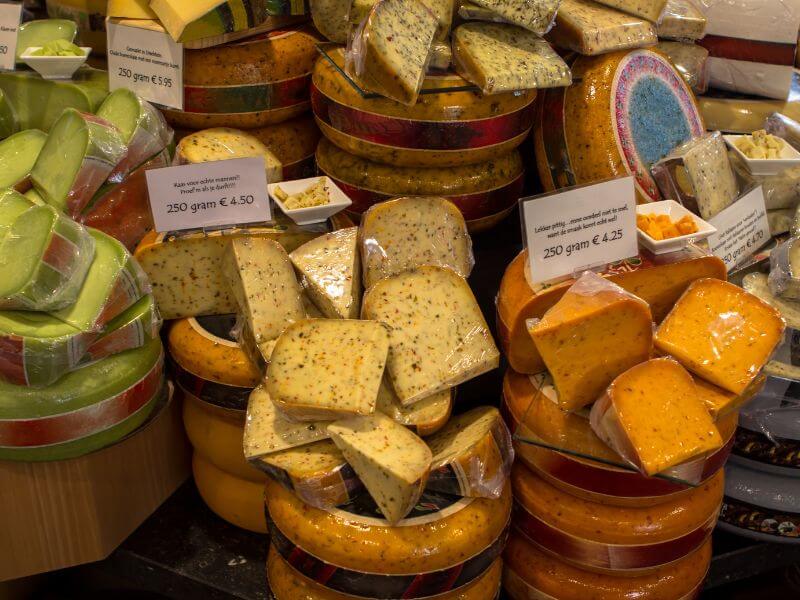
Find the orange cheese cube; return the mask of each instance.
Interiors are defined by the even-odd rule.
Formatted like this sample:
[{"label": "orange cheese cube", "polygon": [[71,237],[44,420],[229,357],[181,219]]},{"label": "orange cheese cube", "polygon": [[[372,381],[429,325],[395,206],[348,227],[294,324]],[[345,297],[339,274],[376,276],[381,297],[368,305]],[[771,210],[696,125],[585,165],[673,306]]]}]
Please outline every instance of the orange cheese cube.
[{"label": "orange cheese cube", "polygon": [[631,367],[650,358],[652,349],[652,316],[648,304],[595,273],[586,272],[539,321],[532,321],[529,331],[546,366],[553,378],[558,395],[558,403],[565,410],[575,410],[594,402],[617,376]]},{"label": "orange cheese cube", "polygon": [[723,441],[700,397],[690,374],[676,361],[669,358],[658,358],[637,365],[615,379],[604,396],[597,401],[591,410],[590,421],[592,428],[599,437],[644,474],[653,475],[674,466],[707,454],[721,447]]},{"label": "orange cheese cube", "polygon": [[785,325],[779,312],[755,296],[732,284],[712,279],[702,279],[693,283],[675,305],[673,309],[657,330],[655,336],[655,344],[658,350],[675,358],[689,370],[710,382],[735,394],[742,394],[764,366],[783,337]]},{"label": "orange cheese cube", "polygon": [[767,377],[761,374],[740,394],[732,393],[706,381],[698,377],[694,379],[698,394],[712,418],[717,422],[724,417],[739,409],[762,390]]}]

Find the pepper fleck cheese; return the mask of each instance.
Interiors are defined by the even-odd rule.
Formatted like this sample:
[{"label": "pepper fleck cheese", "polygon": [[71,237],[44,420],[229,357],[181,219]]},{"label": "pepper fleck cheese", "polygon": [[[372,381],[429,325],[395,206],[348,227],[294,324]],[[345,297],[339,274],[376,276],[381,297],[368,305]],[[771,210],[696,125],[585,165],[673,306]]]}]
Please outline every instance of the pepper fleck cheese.
[{"label": "pepper fleck cheese", "polygon": [[667,0],[596,0],[600,3],[623,12],[643,18],[653,23],[657,23],[667,3]]},{"label": "pepper fleck cheese", "polygon": [[562,0],[537,0],[525,2],[520,2],[513,0],[473,0],[476,5],[486,8],[509,22],[529,30],[536,34],[543,35],[552,27],[554,18]]},{"label": "pepper fleck cheese", "polygon": [[444,426],[450,418],[455,392],[454,388],[440,391],[409,406],[402,406],[390,383],[384,378],[379,389],[376,407],[377,410],[390,417],[398,423],[407,427],[420,436],[425,436],[433,434]]},{"label": "pepper fleck cheese", "polygon": [[693,0],[667,0],[665,8],[656,27],[658,37],[663,38],[683,41],[700,39],[704,37],[707,23],[707,19],[703,13],[695,4]]}]

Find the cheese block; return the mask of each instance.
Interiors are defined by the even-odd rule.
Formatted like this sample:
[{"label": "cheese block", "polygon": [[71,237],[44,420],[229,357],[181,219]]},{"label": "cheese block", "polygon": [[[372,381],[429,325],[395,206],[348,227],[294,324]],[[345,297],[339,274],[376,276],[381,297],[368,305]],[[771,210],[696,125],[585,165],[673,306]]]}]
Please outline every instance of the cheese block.
[{"label": "cheese block", "polygon": [[30,173],[43,146],[47,137],[45,133],[36,129],[29,129],[11,135],[0,141],[0,186],[5,189],[10,187],[22,192],[26,191],[31,186],[30,179]]},{"label": "cheese block", "polygon": [[358,227],[351,227],[329,233],[308,242],[295,250],[289,255],[292,263],[301,277],[306,293],[326,318],[357,319],[360,313],[361,291],[361,265],[358,244]]},{"label": "cheese block", "polygon": [[[376,321],[310,319],[299,321],[287,327],[276,343],[267,370],[266,389],[277,407],[293,419],[306,421],[327,420],[354,415],[370,415],[374,410],[379,386],[383,372],[389,347],[389,333],[384,325]],[[349,360],[343,361],[341,356],[347,356]]]},{"label": "cheese block", "polygon": [[691,376],[680,364],[669,358],[660,358],[641,363],[624,372],[614,380],[604,395],[593,405],[590,418],[592,428],[599,437],[630,463],[647,475],[653,475],[673,466],[700,456],[707,455],[723,446],[723,441],[695,387]]},{"label": "cheese block", "polygon": [[425,436],[433,434],[442,428],[448,421],[450,417],[455,393],[454,389],[442,390],[409,406],[403,406],[400,402],[390,383],[384,377],[379,388],[376,406],[376,410],[388,416],[398,423],[407,427],[420,436]]},{"label": "cheese block", "polygon": [[[634,176],[638,203],[661,200],[661,195],[650,173],[650,166],[668,154],[681,143],[704,134],[705,127],[692,92],[667,58],[659,53],[648,50],[617,51],[597,57],[578,56],[571,65],[574,83],[571,87],[544,90],[535,124],[534,145],[540,178],[546,191],[628,175]],[[559,19],[565,11],[574,0],[566,0],[559,11]]]},{"label": "cheese block", "polygon": [[137,262],[118,241],[100,232],[89,230],[95,242],[95,257],[74,304],[51,313],[55,317],[83,331],[100,331],[113,319],[141,298],[151,292],[151,287],[147,277]]},{"label": "cheese block", "polygon": [[568,86],[572,82],[570,70],[561,57],[542,39],[535,34],[515,26],[503,24],[472,22],[459,26],[453,33],[453,55],[457,71],[466,79],[477,85],[485,95],[524,89]]},{"label": "cheese block", "polygon": [[549,552],[568,562],[589,570],[613,574],[625,571],[634,576],[652,573],[654,569],[680,559],[703,545],[714,527],[724,492],[724,472],[719,473],[687,495],[655,506],[643,507],[621,507],[607,506],[572,497],[550,485],[523,465],[514,465],[511,478],[516,506],[514,525],[520,532]]},{"label": "cheese block", "polygon": [[762,273],[752,273],[745,275],[743,280],[742,287],[749,293],[759,298],[777,310],[781,315],[786,323],[789,330],[800,329],[800,309],[796,302],[775,296],[770,289],[767,275]]},{"label": "cheese block", "polygon": [[553,26],[555,16],[560,4],[560,0],[534,0],[530,2],[517,2],[513,0],[474,0],[474,4],[490,10],[508,22],[522,27],[529,30],[538,35],[542,35],[550,31]]},{"label": "cheese block", "polygon": [[162,324],[162,320],[152,296],[148,294],[140,299],[129,308],[109,322],[100,336],[88,346],[82,362],[90,362],[114,354],[143,346],[158,337]]},{"label": "cheese block", "polygon": [[244,226],[209,232],[184,232],[148,233],[136,248],[135,256],[152,283],[154,296],[164,319],[175,319],[189,316],[216,315],[236,312],[237,306],[222,270],[222,260],[225,248],[232,239],[247,237],[272,239],[278,241],[288,253],[312,238],[319,236],[319,232],[301,228],[281,220],[271,226]]},{"label": "cheese block", "polygon": [[635,15],[656,24],[659,20],[668,0],[598,0],[599,3],[631,15]]},{"label": "cheese block", "polygon": [[498,498],[502,492],[509,474],[514,457],[510,432],[495,407],[479,407],[452,418],[443,429],[426,440],[433,455],[430,476],[427,484],[428,488],[457,495],[473,497]]},{"label": "cheese block", "polygon": [[519,153],[514,151],[483,163],[444,168],[426,168],[400,167],[369,161],[341,150],[323,138],[316,152],[317,163],[321,173],[331,177],[353,202],[347,210],[358,217],[373,205],[398,196],[436,196],[448,199],[459,208],[472,232],[480,228],[483,220],[496,215],[504,215],[516,205],[522,193],[524,171]]},{"label": "cheese block", "polygon": [[772,250],[770,257],[769,288],[773,295],[787,300],[800,300],[800,245],[797,238],[790,238]]},{"label": "cheese block", "polygon": [[431,451],[423,440],[386,415],[376,413],[372,415],[353,417],[332,422],[327,429],[329,435],[358,476],[388,522],[394,526],[414,508],[426,484],[431,466]]},{"label": "cheese block", "polygon": [[[271,546],[267,562],[268,581],[270,589],[276,600],[351,600],[352,596],[344,594],[325,587],[324,576],[320,576],[319,581],[310,578],[291,566],[279,553],[275,548]],[[431,600],[483,600],[496,597],[499,589],[502,570],[501,559],[496,559],[486,571],[470,583],[457,590],[434,596]]]},{"label": "cheese block", "polygon": [[[322,510],[306,505],[292,493],[274,482],[268,480],[265,495],[269,512],[271,540],[279,554],[292,565],[306,573],[327,573],[325,587],[353,596],[393,598],[423,598],[459,589],[480,576],[499,556],[505,543],[511,508],[511,493],[508,485],[499,500],[476,498],[460,498],[427,490],[410,515],[394,527],[385,521],[368,494],[334,509]],[[363,544],[351,544],[354,539],[363,540]]]},{"label": "cheese block", "polygon": [[563,0],[558,9],[555,26],[546,38],[555,45],[584,55],[592,56],[625,49],[647,47],[657,43],[656,31],[651,23],[625,14],[596,3],[591,0]]},{"label": "cheese block", "polygon": [[674,600],[694,600],[700,593],[711,561],[712,551],[711,538],[707,539],[699,548],[669,565],[662,566],[645,575],[633,577],[622,571],[615,574],[594,573],[574,566],[545,551],[524,536],[515,532],[510,537],[504,556],[503,588],[512,600],[529,600],[533,598],[571,600],[617,600],[621,598],[660,598]]},{"label": "cheese block", "polygon": [[703,279],[692,283],[656,332],[654,340],[657,349],[674,357],[687,368],[708,381],[734,393],[742,393],[751,383],[782,339],[785,325],[780,313],[760,299],[729,283],[711,279]]},{"label": "cheese block", "polygon": [[666,54],[692,90],[696,93],[704,93],[708,87],[708,75],[706,65],[708,57],[708,50],[697,44],[675,41],[660,41],[656,48]]},{"label": "cheese block", "polygon": [[[694,280],[705,277],[724,279],[728,276],[723,261],[695,248],[688,247],[681,251],[664,255],[653,255],[642,249],[638,257],[607,265],[602,271],[603,275],[627,291],[641,298],[649,304],[654,321],[660,323],[687,287]],[[574,280],[570,279],[546,287],[539,284],[531,285],[527,276],[528,264],[528,252],[522,251],[509,265],[502,279],[497,299],[497,325],[500,342],[512,368],[521,373],[535,374],[544,370],[544,365],[527,330],[526,321],[532,318],[539,318],[562,297]]]},{"label": "cheese block", "polygon": [[317,37],[310,28],[298,28],[267,32],[239,41],[207,49],[185,50],[184,55],[184,110],[167,109],[163,111],[168,122],[176,127],[199,129],[211,127],[232,127],[248,129],[274,124],[293,118],[307,111],[309,106],[308,88],[312,69],[318,54],[316,49]]},{"label": "cheese block", "polygon": [[285,122],[249,130],[248,132],[260,140],[277,158],[280,162],[282,167],[282,181],[307,178],[316,175],[316,165],[314,155],[320,137],[320,133],[311,115],[304,115]]},{"label": "cheese block", "polygon": [[350,31],[350,24],[348,20],[349,11],[350,11],[351,0],[309,0],[309,6],[313,22],[316,29],[330,41],[339,44],[346,44],[348,40],[348,35]]},{"label": "cheese block", "polygon": [[465,280],[450,269],[430,266],[423,266],[380,281],[365,293],[361,317],[382,322],[389,326],[389,353],[386,368],[401,404],[408,406],[443,389],[447,389],[498,367],[499,354],[473,293]]},{"label": "cheese block", "polygon": [[104,54],[106,50],[106,40],[105,19],[107,2],[103,0],[45,0],[47,13],[50,18],[63,19],[75,22],[78,26],[78,40],[81,46],[90,46],[95,54]]},{"label": "cheese block", "polygon": [[508,153],[522,142],[533,123],[535,90],[484,96],[469,88],[469,83],[454,73],[427,75],[423,83],[423,90],[442,90],[435,93],[422,93],[414,106],[407,106],[386,98],[378,97],[365,98],[356,91],[341,71],[344,67],[344,52],[340,49],[328,50],[327,60],[319,60],[314,67],[311,90],[312,110],[321,130],[329,140],[346,151],[375,162],[405,167],[446,167],[483,162]]},{"label": "cheese block", "polygon": [[659,38],[678,40],[696,40],[704,38],[707,21],[705,15],[695,4],[693,0],[667,0],[664,10],[657,23],[656,30]]},{"label": "cheese block", "polygon": [[369,89],[395,101],[408,105],[415,104],[425,76],[429,50],[439,26],[439,20],[430,7],[440,4],[441,0],[432,0],[404,2],[400,0],[381,0],[373,6],[364,22],[360,24],[348,46],[347,72],[366,84]]},{"label": "cheese block", "polygon": [[206,505],[219,517],[237,527],[262,534],[267,532],[267,526],[263,508],[264,484],[240,478],[220,469],[197,453],[194,453],[192,460],[192,470],[198,491]]},{"label": "cheese block", "polygon": [[565,410],[576,410],[594,402],[616,377],[631,367],[650,358],[653,346],[652,337],[653,326],[650,308],[645,301],[627,292],[615,284],[592,272],[586,272],[566,292],[558,302],[537,321],[529,323],[529,333],[555,383],[559,405]]},{"label": "cheese block", "polygon": [[264,159],[267,182],[272,183],[282,180],[282,165],[272,152],[254,136],[244,131],[228,128],[213,128],[200,131],[183,138],[178,144],[176,150],[176,160],[178,164],[195,164],[205,162],[241,158],[260,157]]},{"label": "cheese block", "polygon": [[760,393],[767,378],[762,374],[757,377],[741,394],[735,394],[722,389],[698,377],[693,378],[698,395],[715,422],[739,409]]},{"label": "cheese block", "polygon": [[720,132],[713,132],[704,136],[693,139],[677,147],[666,157],[653,165],[652,173],[664,197],[673,198],[706,220],[711,219],[733,203],[737,199],[739,192],[737,181],[728,156],[728,150]]},{"label": "cheese block", "polygon": [[386,201],[371,208],[362,216],[359,242],[363,267],[365,288],[369,288],[380,280],[423,265],[430,265],[448,268],[465,278],[470,275],[474,262],[472,243],[463,217],[456,206],[445,198],[427,197],[407,197]]},{"label": "cheese block", "polygon": [[17,63],[22,63],[21,56],[29,47],[40,47],[51,41],[62,40],[72,43],[77,33],[77,24],[73,21],[65,19],[38,19],[31,21],[27,21],[19,25],[15,56]]},{"label": "cheese block", "polygon": [[157,15],[149,8],[149,0],[108,0],[106,11],[107,17],[113,17],[131,19],[158,19]]},{"label": "cheese block", "polygon": [[318,508],[328,508],[344,504],[351,501],[364,491],[364,486],[341,452],[331,440],[327,439],[272,453],[255,460],[252,464],[258,467],[274,480],[295,494],[302,502]]}]

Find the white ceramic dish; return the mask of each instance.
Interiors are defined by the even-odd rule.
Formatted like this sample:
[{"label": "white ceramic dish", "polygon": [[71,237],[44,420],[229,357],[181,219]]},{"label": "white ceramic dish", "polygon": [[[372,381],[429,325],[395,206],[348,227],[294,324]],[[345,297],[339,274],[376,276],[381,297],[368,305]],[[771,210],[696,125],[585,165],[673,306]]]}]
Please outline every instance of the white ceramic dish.
[{"label": "white ceramic dish", "polygon": [[662,240],[655,240],[637,227],[638,236],[640,243],[654,254],[663,254],[676,251],[685,247],[691,242],[700,241],[717,232],[717,229],[696,215],[674,200],[665,200],[636,206],[636,215],[647,215],[651,214],[662,215],[668,215],[672,222],[676,222],[688,215],[694,220],[698,228],[697,232],[673,238]]},{"label": "white ceramic dish", "polygon": [[[283,213],[298,225],[304,225],[324,221],[352,204],[351,200],[327,175],[296,180],[274,183],[267,186],[269,196],[273,199]],[[316,183],[323,178],[329,193],[330,202],[323,205],[297,209],[287,209],[279,198],[274,193],[275,188],[279,186],[285,192],[290,195],[302,192]]]},{"label": "white ceramic dish", "polygon": [[20,57],[21,60],[37,72],[45,79],[70,79],[76,70],[85,63],[92,48],[86,47],[79,48],[84,52],[83,56],[40,56],[32,55],[32,52],[39,50],[41,47],[29,47]]},{"label": "white ceramic dish", "polygon": [[746,157],[742,151],[737,148],[735,144],[737,140],[747,136],[741,135],[725,135],[724,138],[727,144],[745,165],[749,172],[753,175],[764,176],[775,175],[791,167],[800,166],[800,152],[784,140],[784,146],[781,151],[781,158],[777,159],[753,159]]}]

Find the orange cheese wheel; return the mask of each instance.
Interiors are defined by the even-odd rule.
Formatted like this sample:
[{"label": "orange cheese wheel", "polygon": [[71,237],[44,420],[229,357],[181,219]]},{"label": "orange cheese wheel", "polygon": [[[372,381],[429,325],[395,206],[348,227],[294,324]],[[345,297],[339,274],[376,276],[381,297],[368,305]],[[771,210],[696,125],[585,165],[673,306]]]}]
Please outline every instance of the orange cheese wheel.
[{"label": "orange cheese wheel", "polygon": [[[650,306],[654,321],[660,322],[692,281],[706,277],[726,280],[727,270],[721,260],[692,247],[688,247],[681,251],[664,255],[653,255],[643,249],[638,257],[607,265],[602,274],[615,283],[646,301]],[[532,318],[539,318],[558,301],[574,280],[568,279],[555,285],[543,286],[539,284],[532,286],[526,273],[528,260],[526,251],[522,251],[509,265],[501,281],[497,299],[497,329],[501,346],[512,368],[517,372],[530,374],[542,372],[545,367],[527,330],[526,321]]]},{"label": "orange cheese wheel", "polygon": [[203,500],[213,512],[226,521],[238,527],[259,533],[267,533],[267,528],[263,502],[264,494],[264,484],[238,478],[218,468],[195,452],[192,461],[192,467],[196,486]]},{"label": "orange cheese wheel", "polygon": [[698,597],[711,561],[711,540],[707,539],[698,549],[675,562],[661,567],[646,575],[631,577],[624,573],[606,574],[585,571],[563,561],[543,551],[519,533],[512,533],[504,554],[503,587],[512,600],[688,600]]}]

